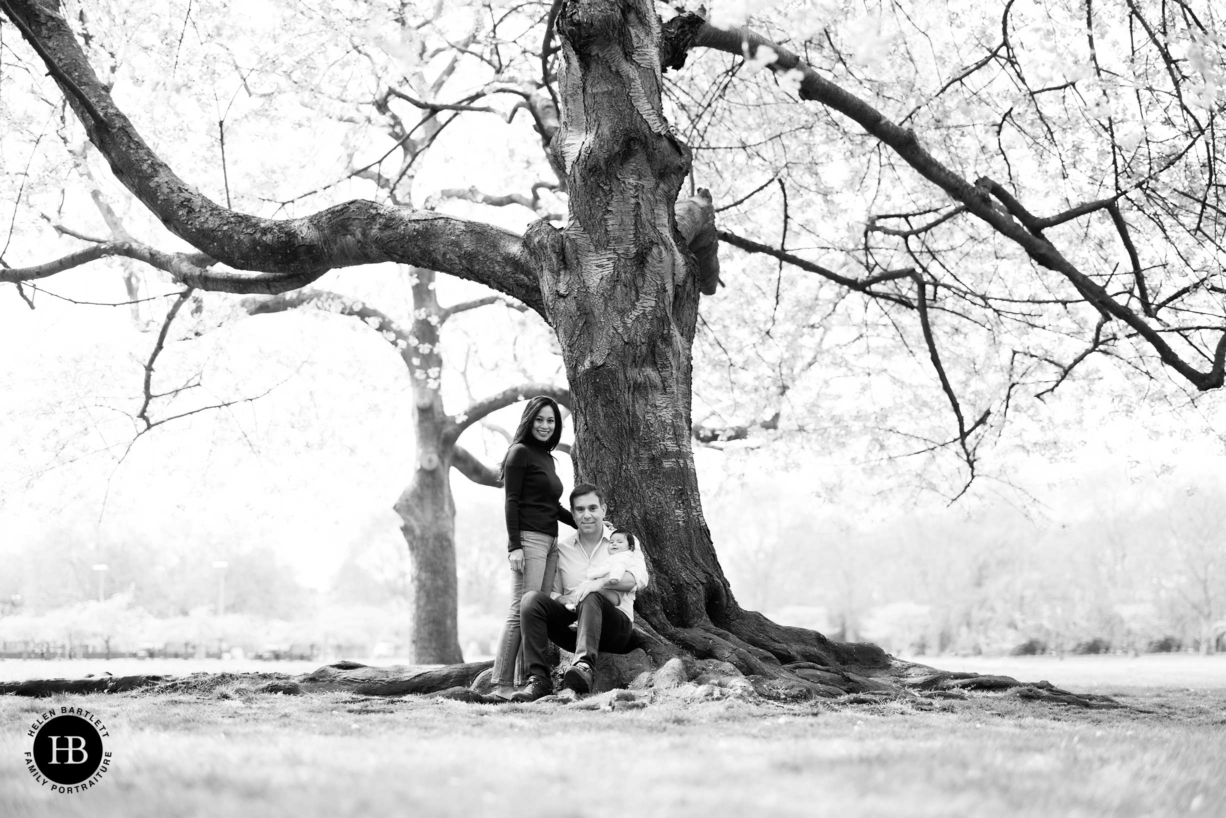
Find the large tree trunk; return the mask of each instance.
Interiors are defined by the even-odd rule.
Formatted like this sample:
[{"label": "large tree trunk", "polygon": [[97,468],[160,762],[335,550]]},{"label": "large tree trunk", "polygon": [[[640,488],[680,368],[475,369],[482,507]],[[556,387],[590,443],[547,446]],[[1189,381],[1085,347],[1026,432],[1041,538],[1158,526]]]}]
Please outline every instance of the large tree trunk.
[{"label": "large tree trunk", "polygon": [[434,291],[435,273],[416,269],[413,286],[414,320],[410,343],[414,346],[401,353],[410,360],[417,450],[415,468],[409,484],[394,506],[402,521],[401,528],[411,556],[414,595],[411,628],[410,660],[419,664],[451,664],[463,661],[457,635],[458,602],[454,540],[455,508],[449,481],[454,445],[445,434],[452,422],[444,412],[438,384],[442,365],[439,344],[440,308]]},{"label": "large tree trunk", "polygon": [[542,289],[548,316],[559,337],[574,402],[577,475],[606,491],[610,518],[644,537],[653,584],[638,600],[643,620],[660,635],[699,656],[726,659],[745,672],[775,674],[783,663],[883,664],[887,658],[876,648],[836,646],[814,633],[776,626],[761,616],[739,609],[719,564],[702,511],[691,445],[691,355],[699,298],[696,263],[679,232],[674,215],[678,194],[691,164],[689,150],[676,139],[661,112],[658,17],[647,0],[618,3],[572,0],[564,4],[557,22],[564,56],[560,77],[563,117],[552,147],[567,175],[571,222],[560,237],[538,223],[527,238],[543,272]]}]

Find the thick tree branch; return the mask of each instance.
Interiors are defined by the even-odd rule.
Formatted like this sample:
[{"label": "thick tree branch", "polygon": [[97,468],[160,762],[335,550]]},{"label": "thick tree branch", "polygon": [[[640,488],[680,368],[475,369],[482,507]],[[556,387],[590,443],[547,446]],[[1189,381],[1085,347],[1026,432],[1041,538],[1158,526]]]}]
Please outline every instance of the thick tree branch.
[{"label": "thick tree branch", "polygon": [[[27,21],[17,14],[7,0],[0,0],[0,7],[12,21],[44,63],[48,69],[48,73],[53,77],[69,97],[92,118],[97,127],[105,128],[107,123],[88,97],[76,84],[72,78],[66,75],[35,33],[31,31]],[[21,6],[17,1],[12,5]]]},{"label": "thick tree branch", "polygon": [[502,483],[497,471],[487,466],[481,462],[465,448],[457,445],[453,451],[452,466],[471,481],[480,485],[501,488]]},{"label": "thick tree branch", "polygon": [[366,201],[351,201],[302,218],[275,220],[237,213],[219,206],[179,178],[146,144],[97,77],[62,15],[58,0],[6,0],[5,13],[22,23],[23,34],[40,52],[85,127],[90,140],[106,158],[117,178],[173,232],[206,254],[238,270],[252,273],[214,273],[190,283],[203,289],[245,293],[277,293],[305,286],[332,268],[389,261],[418,265],[482,283],[543,311],[537,276],[524,252],[521,237],[498,227]]}]

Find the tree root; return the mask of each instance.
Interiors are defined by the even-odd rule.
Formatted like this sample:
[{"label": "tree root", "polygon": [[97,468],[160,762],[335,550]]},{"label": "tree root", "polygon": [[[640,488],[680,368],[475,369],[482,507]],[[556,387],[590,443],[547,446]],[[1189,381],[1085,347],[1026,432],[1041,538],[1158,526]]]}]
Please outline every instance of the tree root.
[{"label": "tree root", "polygon": [[[632,649],[624,654],[602,653],[596,663],[591,693],[597,696],[628,691],[643,692],[687,690],[694,698],[748,697],[785,702],[825,699],[844,704],[880,703],[892,699],[964,699],[975,693],[999,693],[1023,700],[1094,709],[1123,707],[1108,696],[1070,693],[1045,681],[1028,683],[1006,676],[944,671],[887,657],[886,667],[840,667],[807,660],[781,664],[775,653],[753,646],[731,632],[706,624],[700,627],[671,629],[667,640],[649,626],[638,625]],[[143,695],[185,694],[229,698],[240,695],[346,692],[361,696],[390,697],[429,695],[475,703],[491,703],[487,694],[492,661],[427,667],[411,666],[373,667],[349,661],[329,665],[299,676],[270,673],[199,673],[177,678],[158,675],[40,680],[0,683],[0,695],[44,697],[60,694],[139,693]],[[633,695],[620,705],[624,710],[628,701],[643,701]],[[563,660],[557,670],[558,675],[569,663]]]},{"label": "tree root", "polygon": [[1032,683],[1022,682],[1008,676],[942,671],[926,666],[894,659],[889,670],[882,676],[894,680],[902,688],[928,695],[955,694],[968,691],[985,692],[1005,692],[1020,699],[1046,702],[1095,709],[1119,708],[1124,706],[1108,696],[1089,694],[1077,694],[1056,687],[1046,680]]},{"label": "tree root", "polygon": [[61,694],[123,693],[154,686],[166,681],[169,677],[156,675],[146,676],[132,676],[116,677],[107,675],[100,677],[71,680],[63,679],[32,680],[0,683],[0,695],[13,695],[38,698]]},{"label": "tree root", "polygon": [[197,673],[182,677],[156,675],[90,678],[75,680],[58,679],[0,683],[0,694],[39,698],[60,694],[120,693],[138,691],[148,695],[177,694],[209,695],[227,698],[237,693],[258,694],[276,693],[293,695],[310,692],[346,691],[357,695],[388,697],[434,693],[455,688],[468,688],[482,672],[492,667],[492,661],[442,666],[408,666],[374,667],[346,661],[322,667],[310,673],[299,676],[271,673]]}]

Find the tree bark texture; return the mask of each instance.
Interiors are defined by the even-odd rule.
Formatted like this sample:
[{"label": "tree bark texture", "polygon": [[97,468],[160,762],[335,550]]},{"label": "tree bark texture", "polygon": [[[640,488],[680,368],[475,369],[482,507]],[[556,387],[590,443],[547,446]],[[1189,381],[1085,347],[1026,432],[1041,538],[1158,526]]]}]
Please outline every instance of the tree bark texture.
[{"label": "tree bark texture", "polygon": [[441,310],[435,292],[435,272],[417,269],[412,283],[414,320],[408,346],[402,352],[412,374],[413,420],[415,427],[416,459],[410,481],[394,506],[402,521],[401,529],[412,559],[413,601],[410,660],[416,663],[454,664],[463,661],[457,634],[458,599],[454,540],[455,507],[450,484],[450,472],[455,443],[443,438],[451,420],[444,412],[438,381],[443,363],[439,349]]},{"label": "tree bark texture", "polygon": [[836,646],[813,632],[776,626],[762,616],[740,610],[719,564],[702,511],[691,444],[691,353],[699,300],[699,266],[675,220],[678,193],[690,167],[690,151],[676,139],[661,110],[660,25],[652,3],[645,1],[567,0],[556,21],[564,55],[559,78],[563,117],[552,147],[566,174],[571,212],[569,226],[559,235],[540,222],[529,231],[530,251],[540,264],[546,313],[559,338],[574,401],[577,476],[606,490],[611,519],[643,536],[653,583],[639,598],[639,612],[657,633],[700,657],[725,659],[744,672],[773,675],[789,662],[884,665],[885,655],[870,646]]}]

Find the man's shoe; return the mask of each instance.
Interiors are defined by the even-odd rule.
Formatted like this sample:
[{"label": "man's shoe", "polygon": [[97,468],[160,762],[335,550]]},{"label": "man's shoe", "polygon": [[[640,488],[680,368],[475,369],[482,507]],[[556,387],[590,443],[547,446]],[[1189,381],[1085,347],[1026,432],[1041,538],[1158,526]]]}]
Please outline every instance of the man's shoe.
[{"label": "man's shoe", "polygon": [[532,675],[523,689],[512,695],[510,701],[523,703],[532,702],[549,695],[553,692],[549,680],[540,676]]},{"label": "man's shoe", "polygon": [[586,694],[591,690],[592,674],[591,668],[585,663],[579,661],[566,670],[562,680],[562,687],[573,690],[579,694]]}]

